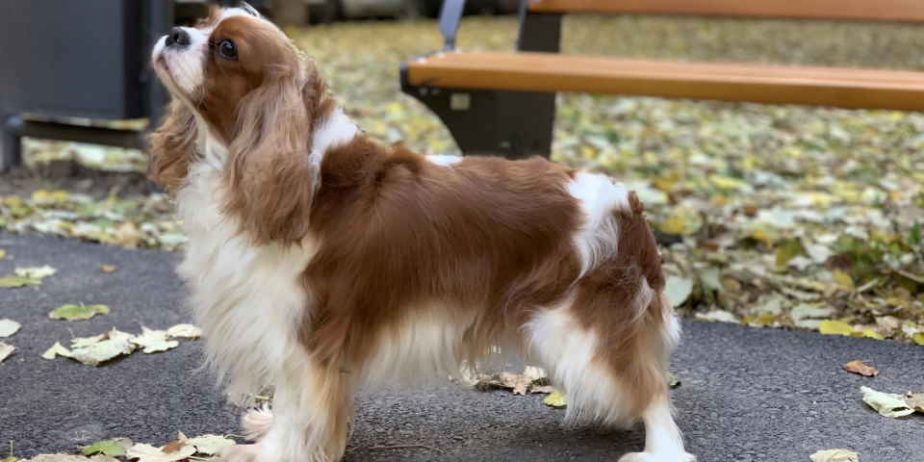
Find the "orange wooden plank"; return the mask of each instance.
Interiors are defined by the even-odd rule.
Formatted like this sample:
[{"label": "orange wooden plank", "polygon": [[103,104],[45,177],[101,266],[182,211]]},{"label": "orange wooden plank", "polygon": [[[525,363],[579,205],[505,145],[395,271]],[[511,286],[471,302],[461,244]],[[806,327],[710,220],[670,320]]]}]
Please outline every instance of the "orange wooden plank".
[{"label": "orange wooden plank", "polygon": [[530,11],[548,13],[568,13],[572,12],[626,14],[661,14],[782,18],[854,20],[924,22],[924,0],[533,0],[529,7]]},{"label": "orange wooden plank", "polygon": [[473,53],[451,52],[422,58],[408,64],[408,82],[413,85],[445,88],[556,92],[575,92],[752,102],[772,104],[794,104],[856,108],[875,108],[920,111],[924,110],[924,72],[894,71],[860,69],[712,63],[693,63],[536,53]]}]

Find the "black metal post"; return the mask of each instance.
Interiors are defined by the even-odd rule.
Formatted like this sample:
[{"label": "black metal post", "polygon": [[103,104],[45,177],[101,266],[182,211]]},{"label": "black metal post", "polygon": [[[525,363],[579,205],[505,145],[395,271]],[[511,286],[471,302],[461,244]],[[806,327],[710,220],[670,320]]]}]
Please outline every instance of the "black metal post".
[{"label": "black metal post", "polygon": [[21,121],[20,115],[6,114],[0,112],[0,173],[6,172],[16,166],[20,165],[22,160],[21,151],[21,140],[17,129]]}]

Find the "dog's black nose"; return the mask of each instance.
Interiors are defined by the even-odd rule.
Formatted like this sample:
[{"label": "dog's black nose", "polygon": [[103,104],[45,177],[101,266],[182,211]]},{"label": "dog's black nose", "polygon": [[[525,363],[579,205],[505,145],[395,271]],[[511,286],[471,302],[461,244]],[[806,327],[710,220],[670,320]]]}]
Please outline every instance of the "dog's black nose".
[{"label": "dog's black nose", "polygon": [[181,27],[174,27],[166,38],[165,45],[169,47],[173,47],[180,48],[188,46],[190,43],[190,37],[188,33]]}]

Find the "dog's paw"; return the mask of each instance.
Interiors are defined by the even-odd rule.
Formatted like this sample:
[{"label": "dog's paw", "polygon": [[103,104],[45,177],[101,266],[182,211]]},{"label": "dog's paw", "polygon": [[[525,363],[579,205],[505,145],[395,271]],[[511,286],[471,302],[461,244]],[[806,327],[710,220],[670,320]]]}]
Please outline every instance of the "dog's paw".
[{"label": "dog's paw", "polygon": [[243,435],[247,441],[257,441],[263,438],[269,431],[273,421],[273,412],[266,406],[249,410],[242,416],[241,423]]},{"label": "dog's paw", "polygon": [[619,459],[618,462],[696,462],[696,457],[688,453],[684,453],[678,456],[674,454],[665,454],[645,452],[627,453]]},{"label": "dog's paw", "polygon": [[258,445],[254,444],[237,444],[222,450],[219,455],[222,462],[262,462],[259,457]]}]

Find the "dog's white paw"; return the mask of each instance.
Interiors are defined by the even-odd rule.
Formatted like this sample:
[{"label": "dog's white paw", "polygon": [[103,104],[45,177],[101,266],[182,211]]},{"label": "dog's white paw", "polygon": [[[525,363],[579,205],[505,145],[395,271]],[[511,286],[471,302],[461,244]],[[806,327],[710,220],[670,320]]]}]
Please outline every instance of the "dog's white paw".
[{"label": "dog's white paw", "polygon": [[696,462],[696,458],[693,454],[685,453],[681,455],[644,452],[627,453],[619,459],[618,462]]},{"label": "dog's white paw", "polygon": [[259,457],[258,445],[254,444],[238,444],[222,450],[220,454],[220,460],[224,462],[262,462]]},{"label": "dog's white paw", "polygon": [[264,406],[262,407],[248,410],[242,417],[241,424],[243,431],[243,436],[249,441],[257,441],[263,438],[269,431],[273,421],[273,414],[269,407]]}]

